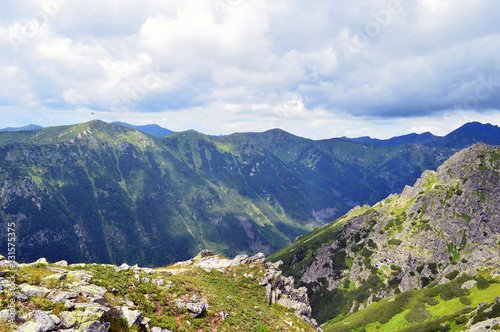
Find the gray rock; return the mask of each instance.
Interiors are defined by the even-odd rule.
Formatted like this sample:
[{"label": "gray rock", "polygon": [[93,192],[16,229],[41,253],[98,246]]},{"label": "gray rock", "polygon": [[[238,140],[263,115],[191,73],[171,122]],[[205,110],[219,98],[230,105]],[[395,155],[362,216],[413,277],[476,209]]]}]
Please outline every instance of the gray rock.
[{"label": "gray rock", "polygon": [[9,309],[5,309],[0,311],[0,321],[4,321],[13,320],[17,321],[18,319],[15,309],[11,310]]},{"label": "gray rock", "polygon": [[110,324],[109,322],[105,323],[104,324],[99,321],[90,321],[92,322],[88,322],[81,324],[78,330],[81,332],[107,332],[109,328]]},{"label": "gray rock", "polygon": [[130,266],[125,263],[124,263],[118,267],[115,267],[115,271],[122,271],[129,270],[130,268]]},{"label": "gray rock", "polygon": [[42,326],[41,332],[46,332],[55,329],[56,325],[50,316],[46,312],[39,310],[35,310],[33,314],[33,319],[38,325]]},{"label": "gray rock", "polygon": [[33,286],[25,284],[24,284],[22,285],[21,286],[21,292],[25,294],[26,296],[30,297],[34,296],[45,297],[50,291],[50,290],[44,287]]},{"label": "gray rock", "polygon": [[197,318],[201,316],[206,309],[206,304],[203,302],[199,302],[197,303],[188,303],[186,306],[186,308],[189,312],[192,318]]},{"label": "gray rock", "polygon": [[262,253],[257,253],[257,254],[248,258],[248,263],[253,264],[264,265],[265,259],[265,255]]},{"label": "gray rock", "polygon": [[36,323],[32,321],[28,321],[20,326],[18,330],[20,332],[43,332],[45,331],[41,325]]},{"label": "gray rock", "polygon": [[61,302],[74,298],[75,298],[79,295],[77,293],[64,291],[59,291],[55,290],[57,291],[53,291],[46,297],[50,300],[57,304],[57,303]]},{"label": "gray rock", "polygon": [[173,332],[170,330],[158,327],[152,327],[151,330],[151,332]]},{"label": "gray rock", "polygon": [[17,292],[14,293],[14,294],[16,301],[23,302],[27,301],[29,297],[24,294]]},{"label": "gray rock", "polygon": [[468,290],[472,288],[476,285],[477,281],[475,280],[469,280],[465,282],[461,285],[462,290],[463,289],[467,289]]},{"label": "gray rock", "polygon": [[232,260],[232,264],[230,265],[236,266],[244,264],[248,261],[248,255],[238,255]]},{"label": "gray rock", "polygon": [[56,273],[42,278],[43,281],[48,281],[52,280],[59,281],[66,279],[67,275],[67,274]]},{"label": "gray rock", "polygon": [[36,264],[40,264],[47,265],[49,264],[45,258],[41,258],[39,259],[35,262],[33,263]]},{"label": "gray rock", "polygon": [[64,266],[62,267],[68,266],[68,262],[64,260],[60,260],[62,261],[59,261],[53,264],[59,266]]},{"label": "gray rock", "polygon": [[19,270],[19,264],[14,261],[8,260],[1,260],[0,263],[0,268],[7,268],[17,270]]},{"label": "gray rock", "polygon": [[61,320],[56,315],[52,314],[50,314],[50,317],[56,326],[60,324],[61,322]]},{"label": "gray rock", "polygon": [[78,270],[74,271],[70,271],[68,274],[69,277],[75,278],[83,282],[90,282],[92,279],[92,275],[94,275],[90,272],[81,270]]},{"label": "gray rock", "polygon": [[176,305],[178,309],[182,309],[186,308],[186,305],[182,299],[175,299]]},{"label": "gray rock", "polygon": [[136,310],[131,310],[127,307],[122,307],[121,310],[121,318],[125,319],[127,322],[128,327],[132,327],[134,325],[139,326],[142,320],[142,311]]},{"label": "gray rock", "polygon": [[212,256],[213,254],[210,250],[206,249],[202,250],[197,256],[200,256],[202,258]]}]

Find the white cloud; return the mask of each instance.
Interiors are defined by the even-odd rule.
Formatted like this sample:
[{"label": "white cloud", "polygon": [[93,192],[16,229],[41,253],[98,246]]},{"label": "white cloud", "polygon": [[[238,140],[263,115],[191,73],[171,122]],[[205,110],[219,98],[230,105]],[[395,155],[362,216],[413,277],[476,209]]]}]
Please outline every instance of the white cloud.
[{"label": "white cloud", "polygon": [[[209,0],[175,1],[90,0],[85,2],[69,0],[44,0],[45,6],[34,0],[8,2],[0,15],[0,74],[4,79],[0,84],[0,104],[40,113],[41,109],[81,119],[94,112],[108,120],[130,117],[130,122],[159,121],[174,130],[193,128],[210,133],[267,129],[277,127],[310,137],[365,134],[385,136],[389,133],[404,134],[401,130],[438,129],[441,118],[497,120],[496,113],[500,106],[500,81],[500,61],[497,56],[500,52],[500,8],[494,0],[464,0],[459,4],[451,0],[363,0],[353,3],[343,1],[299,0]],[[413,126],[413,119],[422,119],[421,124]],[[481,77],[491,81],[486,88]],[[88,109],[73,109],[84,104]]]}]

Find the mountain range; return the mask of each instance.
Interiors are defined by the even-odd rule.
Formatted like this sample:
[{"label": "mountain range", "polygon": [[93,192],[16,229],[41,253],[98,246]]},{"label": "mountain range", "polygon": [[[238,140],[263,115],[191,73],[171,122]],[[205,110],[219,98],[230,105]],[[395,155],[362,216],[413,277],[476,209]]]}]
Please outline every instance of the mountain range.
[{"label": "mountain range", "polygon": [[436,136],[429,132],[418,134],[413,133],[411,134],[395,137],[385,140],[375,139],[368,137],[350,138],[342,137],[345,139],[360,143],[372,144],[378,146],[395,146],[403,144],[416,144],[434,147],[446,147],[458,149],[462,149],[479,142],[491,145],[500,145],[500,127],[489,124],[482,124],[478,122],[471,122],[465,124],[459,128],[444,136]]},{"label": "mountain range", "polygon": [[[16,297],[30,299],[22,306],[21,330],[37,328],[51,322],[57,330],[77,324],[82,331],[143,329],[154,323],[155,332],[220,325],[232,328],[245,324],[244,317],[260,322],[259,315],[267,317],[259,329],[268,331],[271,325],[283,331],[294,325],[309,329],[332,331],[486,331],[500,328],[500,147],[488,146],[498,141],[498,127],[471,122],[445,136],[411,135],[392,139],[391,144],[359,142],[343,138],[316,141],[298,137],[280,130],[213,137],[190,131],[157,137],[127,126],[95,121],[75,125],[0,133],[0,246],[6,246],[7,232],[16,234],[16,258],[23,264],[45,255],[50,261],[89,262],[61,268],[63,262],[48,267],[45,259],[15,267],[23,272],[2,270],[2,274],[16,273]],[[225,310],[233,295],[219,298],[237,286],[244,294],[236,306],[254,302],[254,309],[230,311],[227,323]],[[238,255],[233,261],[205,250],[192,259],[158,270],[134,267],[122,263],[163,266],[195,256],[198,250],[207,248],[226,256]],[[64,279],[71,274],[72,286],[82,290],[80,295],[65,291]],[[79,301],[61,306],[56,303],[63,293]],[[212,303],[223,313],[197,311]],[[264,265],[264,255],[244,256],[258,252],[273,253]],[[169,275],[174,284],[161,287]],[[95,310],[112,313],[94,316]],[[2,268],[13,265],[0,260]],[[0,287],[6,287],[5,280],[0,277]],[[185,319],[188,312],[195,321]],[[294,309],[296,317],[287,318]],[[0,302],[9,300],[0,294]]]},{"label": "mountain range", "polygon": [[[53,127],[36,130],[0,133],[0,184],[2,188],[0,216],[3,222],[17,222],[17,249],[22,261],[32,261],[43,255],[52,260],[66,259],[71,262],[139,263],[143,265],[158,266],[189,258],[205,248],[227,256],[260,252],[270,254],[292,243],[295,238],[341,216],[355,206],[375,203],[393,193],[400,193],[405,186],[414,183],[425,169],[434,170],[458,150],[450,147],[435,147],[413,144],[390,146],[357,143],[343,139],[313,140],[302,138],[277,129],[261,133],[240,133],[219,137],[211,137],[195,132],[180,132],[161,138],[146,134],[132,128],[100,121],[92,121],[78,125]],[[486,138],[462,135],[455,147]],[[1,242],[6,241],[6,228],[1,228]]]}]

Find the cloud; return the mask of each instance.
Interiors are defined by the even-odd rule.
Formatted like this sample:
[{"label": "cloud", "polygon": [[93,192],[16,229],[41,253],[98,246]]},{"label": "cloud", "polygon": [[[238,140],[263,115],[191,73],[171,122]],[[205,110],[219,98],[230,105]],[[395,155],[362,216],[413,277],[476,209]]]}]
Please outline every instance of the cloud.
[{"label": "cloud", "polygon": [[276,126],[311,137],[323,137],[324,133],[366,133],[374,130],[372,124],[390,122],[394,127],[415,118],[430,119],[467,112],[481,118],[486,114],[495,121],[500,107],[500,23],[500,8],[494,0],[464,0],[459,4],[451,0],[361,0],[353,4],[344,1],[258,0],[234,0],[150,1],[144,3],[128,0],[82,1],[66,0],[28,0],[21,2],[8,2],[0,15],[0,73],[4,79],[0,84],[0,105],[21,108],[34,114],[42,109],[84,118],[90,109],[108,119],[129,117],[136,121],[167,119],[171,128],[181,128],[182,124],[202,131],[263,130]]}]

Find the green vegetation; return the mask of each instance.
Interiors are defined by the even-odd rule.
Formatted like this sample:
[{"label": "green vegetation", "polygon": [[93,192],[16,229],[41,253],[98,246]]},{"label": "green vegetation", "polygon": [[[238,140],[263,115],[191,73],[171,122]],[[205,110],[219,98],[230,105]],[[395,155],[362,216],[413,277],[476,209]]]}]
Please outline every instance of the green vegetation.
[{"label": "green vegetation", "polygon": [[[192,132],[175,133],[164,138],[155,137],[130,128],[98,121],[92,121],[73,126],[51,127],[34,131],[0,133],[0,182],[9,184],[8,193],[22,192],[21,196],[10,194],[2,198],[3,208],[0,212],[3,221],[26,217],[23,228],[16,230],[19,237],[29,238],[38,232],[51,235],[50,241],[33,243],[29,250],[21,246],[17,255],[26,261],[33,261],[43,256],[52,261],[63,259],[72,262],[138,263],[144,266],[160,266],[191,257],[204,247],[229,257],[239,253],[274,252],[292,243],[295,238],[349,211],[353,201],[371,204],[415,181],[422,170],[438,168],[443,157],[451,155],[452,149],[410,146],[392,147],[372,147],[340,139],[314,141],[298,137],[279,130],[214,137]],[[405,174],[388,180],[378,174]],[[395,220],[396,229],[402,229],[400,224],[405,218]],[[367,215],[379,208],[362,209]],[[400,173],[401,166],[413,171]],[[71,245],[80,241],[82,246]]]},{"label": "green vegetation", "polygon": [[[500,316],[500,304],[494,304],[496,295],[484,290],[478,290],[475,286],[471,291],[461,290],[461,284],[473,278],[467,275],[463,275],[446,284],[418,290],[414,290],[399,294],[394,299],[380,301],[359,312],[335,318],[322,327],[325,332],[350,331],[392,331],[396,330],[407,331],[442,331],[446,330],[461,331],[471,317],[476,322],[487,319]],[[467,315],[472,311],[463,309],[468,305],[476,306],[481,302],[492,303],[482,307],[476,315]],[[500,287],[500,283],[494,283],[495,287]]]},{"label": "green vegetation", "polygon": [[[313,331],[312,327],[293,314],[293,311],[276,304],[270,305],[265,288],[259,285],[259,280],[264,276],[264,267],[257,265],[243,265],[230,268],[208,270],[196,267],[185,267],[174,274],[176,268],[170,267],[152,270],[148,274],[140,270],[139,277],[143,280],[138,284],[133,269],[116,272],[113,266],[94,264],[78,268],[72,267],[63,267],[68,271],[76,270],[89,271],[92,275],[91,284],[107,289],[105,306],[117,308],[124,305],[125,301],[132,301],[134,310],[140,310],[149,320],[149,327],[160,327],[176,331],[273,331],[277,327],[282,331],[288,330],[290,324],[302,331]],[[56,305],[51,297],[31,296],[27,302],[16,302],[16,312],[20,317],[33,310],[51,311],[58,316],[63,311],[72,312],[85,309],[68,309],[62,301]],[[45,266],[22,267],[16,275],[16,284],[24,283],[35,284],[39,276],[55,274]],[[209,306],[200,318],[192,318],[186,309],[177,307],[176,300],[191,298],[194,294]],[[139,326],[128,327],[126,319],[120,317],[115,309],[103,319],[110,324],[110,331],[121,332],[141,331]],[[75,288],[74,279],[68,278],[49,288],[61,291]],[[78,298],[70,300],[75,303],[88,303],[90,299],[80,294]],[[163,280],[161,286],[148,282],[143,278]],[[5,292],[0,294],[0,301],[6,301]],[[226,319],[221,319],[220,312],[227,313]],[[5,327],[5,331],[13,331],[13,327]],[[188,320],[191,327],[187,325]]]}]

